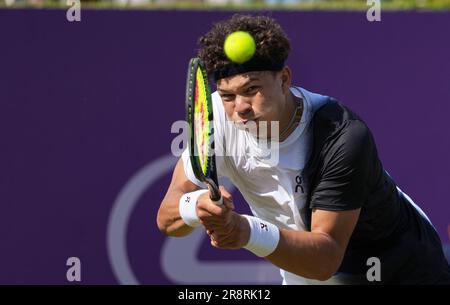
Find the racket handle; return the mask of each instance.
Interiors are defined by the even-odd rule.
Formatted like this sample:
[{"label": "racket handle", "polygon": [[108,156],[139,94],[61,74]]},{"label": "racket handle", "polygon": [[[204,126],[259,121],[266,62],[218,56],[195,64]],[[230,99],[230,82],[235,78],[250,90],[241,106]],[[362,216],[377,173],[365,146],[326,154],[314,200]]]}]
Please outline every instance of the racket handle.
[{"label": "racket handle", "polygon": [[207,183],[208,188],[210,193],[210,198],[213,203],[217,205],[222,205],[223,203],[223,197],[222,197],[219,189],[215,184],[214,182],[209,182],[211,183]]},{"label": "racket handle", "polygon": [[212,198],[211,200],[214,204],[218,205],[222,205],[223,203],[223,197],[222,196],[216,201],[215,202]]}]

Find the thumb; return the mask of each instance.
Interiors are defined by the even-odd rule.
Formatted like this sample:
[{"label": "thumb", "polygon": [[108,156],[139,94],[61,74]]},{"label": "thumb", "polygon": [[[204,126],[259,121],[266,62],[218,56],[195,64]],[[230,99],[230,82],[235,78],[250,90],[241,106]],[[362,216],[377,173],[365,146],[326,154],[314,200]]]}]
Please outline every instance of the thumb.
[{"label": "thumb", "polygon": [[234,210],[235,208],[233,202],[225,198],[224,198],[223,202],[226,207],[231,210]]},{"label": "thumb", "polygon": [[222,196],[223,197],[225,206],[233,210],[234,210],[234,206],[232,196],[223,186],[219,186],[220,191]]},{"label": "thumb", "polygon": [[219,186],[220,191],[223,197],[228,199],[228,200],[232,201],[232,195],[226,190],[224,186],[220,185],[222,186]]}]

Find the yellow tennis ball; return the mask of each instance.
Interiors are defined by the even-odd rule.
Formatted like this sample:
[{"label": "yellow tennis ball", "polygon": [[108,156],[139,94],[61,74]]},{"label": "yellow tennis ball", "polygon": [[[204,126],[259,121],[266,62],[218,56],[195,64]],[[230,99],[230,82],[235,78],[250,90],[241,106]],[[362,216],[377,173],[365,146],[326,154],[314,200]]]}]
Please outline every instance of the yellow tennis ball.
[{"label": "yellow tennis ball", "polygon": [[237,31],[228,35],[224,43],[224,51],[226,55],[231,61],[241,64],[251,59],[254,54],[256,50],[256,45],[254,39],[248,32],[241,31]]}]

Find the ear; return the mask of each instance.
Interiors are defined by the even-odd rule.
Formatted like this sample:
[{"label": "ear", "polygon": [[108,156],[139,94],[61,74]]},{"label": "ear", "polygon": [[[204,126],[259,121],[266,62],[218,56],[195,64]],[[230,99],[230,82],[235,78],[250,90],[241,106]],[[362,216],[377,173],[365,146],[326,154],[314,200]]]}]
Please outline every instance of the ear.
[{"label": "ear", "polygon": [[291,87],[292,76],[291,69],[287,66],[286,66],[282,69],[281,74],[281,78],[282,84],[281,82],[283,93],[286,95],[289,91],[290,85]]}]

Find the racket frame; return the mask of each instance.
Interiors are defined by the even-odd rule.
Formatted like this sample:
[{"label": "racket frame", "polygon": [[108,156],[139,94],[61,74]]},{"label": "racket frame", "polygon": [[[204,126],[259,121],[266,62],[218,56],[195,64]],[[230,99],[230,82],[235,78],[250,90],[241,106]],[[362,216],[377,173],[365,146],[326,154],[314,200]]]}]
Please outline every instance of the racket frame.
[{"label": "racket frame", "polygon": [[[187,120],[189,127],[189,137],[188,146],[192,168],[197,179],[205,183],[209,190],[211,200],[217,204],[222,204],[222,197],[218,185],[216,162],[214,152],[214,131],[211,92],[204,63],[198,58],[192,58],[189,63],[186,88],[186,110]],[[210,143],[208,143],[210,155],[208,157],[210,160],[207,172],[210,175],[205,175],[202,170],[196,143],[195,142],[195,114],[194,110],[195,104],[195,87],[197,76],[197,69],[200,69],[205,82],[206,96],[208,107],[211,111],[209,111],[208,118],[210,128],[209,139]]]}]

